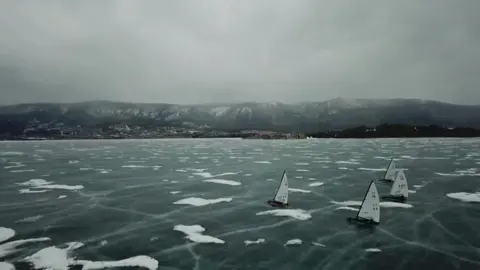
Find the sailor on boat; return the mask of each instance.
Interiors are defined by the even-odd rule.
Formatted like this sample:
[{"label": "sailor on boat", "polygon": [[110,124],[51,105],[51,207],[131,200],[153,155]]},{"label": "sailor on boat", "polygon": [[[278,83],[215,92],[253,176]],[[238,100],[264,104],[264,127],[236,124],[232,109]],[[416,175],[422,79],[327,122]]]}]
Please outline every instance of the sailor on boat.
[{"label": "sailor on boat", "polygon": [[403,171],[404,170],[398,170],[395,174],[395,179],[390,191],[390,194],[386,196],[382,196],[382,199],[385,199],[393,201],[404,202],[407,200],[408,196],[408,183],[405,175]]},{"label": "sailor on boat", "polygon": [[364,198],[355,218],[350,217],[346,219],[348,222],[360,225],[378,225],[380,221],[380,203],[377,189],[375,184],[372,179],[368,188]]},{"label": "sailor on boat", "polygon": [[267,203],[273,207],[283,207],[281,208],[288,206],[288,181],[286,173],[284,170],[281,181],[276,193],[272,200],[267,201]]}]

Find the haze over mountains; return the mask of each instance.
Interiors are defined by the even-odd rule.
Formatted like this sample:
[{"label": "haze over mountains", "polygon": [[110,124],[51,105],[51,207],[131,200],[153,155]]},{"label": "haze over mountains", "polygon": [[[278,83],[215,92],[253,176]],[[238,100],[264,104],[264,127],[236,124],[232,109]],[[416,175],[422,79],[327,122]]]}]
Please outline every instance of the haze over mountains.
[{"label": "haze over mountains", "polygon": [[0,122],[3,132],[11,126],[19,127],[28,125],[33,121],[39,123],[60,123],[64,126],[94,126],[99,127],[115,124],[123,124],[139,126],[166,126],[218,130],[239,130],[252,129],[282,131],[288,132],[293,131],[312,132],[355,127],[362,125],[373,126],[384,123],[395,124],[427,125],[433,124],[451,127],[459,126],[480,128],[480,106],[459,105],[427,100],[409,99],[349,99],[337,98],[329,101],[288,104],[276,102],[262,103],[251,102],[245,103],[211,104],[186,105],[166,104],[128,103],[120,102],[98,101],[75,103],[50,103],[24,104],[5,106],[0,107]]}]

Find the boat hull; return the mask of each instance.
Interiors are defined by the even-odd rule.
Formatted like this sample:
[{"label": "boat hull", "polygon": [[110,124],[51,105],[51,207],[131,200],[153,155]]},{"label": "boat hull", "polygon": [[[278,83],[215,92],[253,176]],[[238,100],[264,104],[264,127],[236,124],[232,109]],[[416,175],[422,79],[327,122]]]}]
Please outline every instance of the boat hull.
[{"label": "boat hull", "polygon": [[395,181],[388,179],[379,179],[380,182],[385,183],[392,183]]},{"label": "boat hull", "polygon": [[272,200],[270,200],[266,202],[273,207],[275,207],[284,208],[288,206],[288,202],[287,204],[284,204],[280,202]]},{"label": "boat hull", "polygon": [[407,201],[407,197],[401,196],[382,196],[381,199],[395,202],[400,202],[402,203]]},{"label": "boat hull", "polygon": [[375,221],[369,219],[365,219],[353,218],[350,217],[346,219],[351,224],[353,224],[363,226],[374,226],[379,225],[379,222],[375,222]]}]

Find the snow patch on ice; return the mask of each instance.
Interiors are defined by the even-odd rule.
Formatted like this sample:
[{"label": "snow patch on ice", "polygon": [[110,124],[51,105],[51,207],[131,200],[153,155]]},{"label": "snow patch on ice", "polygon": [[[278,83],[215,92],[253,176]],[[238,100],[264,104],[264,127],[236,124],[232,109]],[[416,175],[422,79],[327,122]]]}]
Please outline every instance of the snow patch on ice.
[{"label": "snow patch on ice", "polygon": [[50,191],[48,190],[37,190],[25,189],[21,189],[19,190],[18,190],[20,194],[38,193],[44,193]]},{"label": "snow patch on ice", "polygon": [[269,161],[255,161],[255,163],[260,164],[271,164],[271,162]]},{"label": "snow patch on ice", "polygon": [[337,161],[334,163],[339,164],[362,164],[356,161]]},{"label": "snow patch on ice", "polygon": [[25,169],[23,170],[13,170],[9,172],[14,173],[28,172],[32,172],[36,170],[32,169]]},{"label": "snow patch on ice", "polygon": [[219,203],[222,202],[228,202],[232,201],[232,198],[226,198],[210,199],[206,199],[194,197],[192,197],[188,198],[182,199],[173,203],[174,204],[184,204],[196,206],[202,206]]},{"label": "snow patch on ice", "polygon": [[288,240],[284,245],[284,246],[293,245],[301,245],[303,243],[301,239],[290,239],[292,240]]},{"label": "snow patch on ice", "polygon": [[381,250],[377,248],[369,248],[364,250],[367,252],[381,252]]},{"label": "snow patch on ice", "polygon": [[[414,205],[404,203],[392,202],[380,202],[380,206],[382,207],[393,208],[412,208],[413,206]],[[332,201],[331,202],[338,205],[349,206],[359,206],[363,203],[360,201],[346,201],[342,202]]]},{"label": "snow patch on ice", "polygon": [[311,191],[302,189],[290,188],[288,188],[289,191],[294,192],[307,193],[311,193]]},{"label": "snow patch on ice", "polygon": [[219,179],[207,179],[202,181],[207,182],[221,184],[235,186],[241,185],[241,183],[236,181],[231,180]]},{"label": "snow patch on ice", "polygon": [[[32,179],[25,182],[19,183],[18,184],[18,185],[22,185],[29,186],[34,189],[38,188],[39,189],[56,189],[73,190],[77,190],[82,189],[85,187],[82,185],[71,185],[73,186],[68,185],[64,185],[52,184],[52,182],[45,181],[44,179]],[[35,193],[28,190],[22,190],[21,193]],[[47,191],[43,191],[41,192],[45,192]]]},{"label": "snow patch on ice", "polygon": [[146,268],[150,270],[156,270],[158,267],[158,261],[148,256],[142,255],[137,256],[117,261],[96,261],[78,260],[73,263],[75,265],[83,265],[82,270],[89,270],[109,268],[120,267],[141,267]]},{"label": "snow patch on ice", "polygon": [[14,265],[11,264],[7,262],[0,262],[0,270],[15,270],[15,269]]},{"label": "snow patch on ice", "polygon": [[260,244],[265,242],[265,239],[261,238],[258,239],[254,241],[249,240],[245,240],[244,242],[247,247],[248,246],[254,244]]},{"label": "snow patch on ice", "polygon": [[464,202],[480,202],[480,192],[474,193],[460,192],[456,192],[458,193],[450,193],[446,194],[446,196],[453,199],[460,200]]},{"label": "snow patch on ice", "polygon": [[314,182],[308,185],[311,187],[315,187],[324,185],[324,182]]},{"label": "snow patch on ice", "polygon": [[200,176],[206,178],[214,177],[211,173],[207,172],[199,172],[195,173],[191,173],[194,175]]},{"label": "snow patch on ice", "polygon": [[174,225],[174,230],[182,232],[186,234],[186,238],[194,242],[201,243],[210,243],[223,244],[226,242],[222,240],[208,235],[204,235],[202,234],[205,230],[205,228],[200,225]]},{"label": "snow patch on ice", "polygon": [[15,231],[13,229],[4,227],[0,227],[0,243],[5,241],[15,236]]},{"label": "snow patch on ice", "polygon": [[301,220],[306,220],[311,218],[311,215],[306,211],[302,209],[275,209],[277,210],[272,210],[260,212],[255,215],[264,215],[283,216],[289,216],[296,219]]}]

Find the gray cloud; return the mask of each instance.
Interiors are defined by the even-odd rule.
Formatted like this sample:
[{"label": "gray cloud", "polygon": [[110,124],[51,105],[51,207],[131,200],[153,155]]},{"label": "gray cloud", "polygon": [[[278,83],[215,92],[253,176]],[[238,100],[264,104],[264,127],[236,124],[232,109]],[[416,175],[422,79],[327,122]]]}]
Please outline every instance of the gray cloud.
[{"label": "gray cloud", "polygon": [[460,103],[480,103],[480,62],[479,1],[451,1],[447,0],[427,1],[334,1],[328,0],[296,1],[286,0],[266,1],[262,0],[154,1],[88,1],[1,1],[0,9],[0,103],[78,101],[99,99],[150,102],[190,103],[245,101],[280,101],[285,102],[318,101],[336,97],[395,98],[399,97],[432,99]]}]

